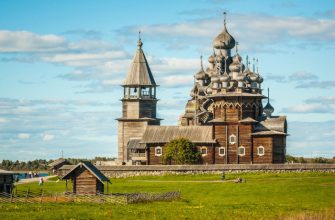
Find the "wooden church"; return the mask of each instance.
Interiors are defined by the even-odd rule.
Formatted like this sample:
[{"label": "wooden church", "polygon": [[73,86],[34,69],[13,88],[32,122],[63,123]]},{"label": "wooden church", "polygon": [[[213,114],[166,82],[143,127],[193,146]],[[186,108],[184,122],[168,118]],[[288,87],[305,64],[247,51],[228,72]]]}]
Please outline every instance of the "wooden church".
[{"label": "wooden church", "polygon": [[[208,57],[209,66],[205,71],[202,61],[200,71],[195,74],[195,80],[190,94],[192,98],[186,102],[185,113],[180,117],[180,126],[160,126],[160,119],[156,117],[156,89],[157,85],[143,51],[141,37],[138,41],[136,53],[131,68],[123,85],[124,93],[122,100],[122,118],[118,118],[118,160],[124,164],[162,164],[162,157],[165,144],[175,138],[184,137],[193,142],[201,153],[204,164],[234,164],[285,163],[287,127],[286,116],[273,116],[274,109],[269,102],[269,91],[267,97],[262,94],[262,86],[263,79],[258,70],[258,60],[254,59],[252,68],[247,55],[245,63],[237,50],[238,45],[228,31],[225,18],[223,30],[213,41],[213,53]],[[263,107],[262,100],[267,99],[267,104]],[[231,52],[235,48],[234,56]]]}]

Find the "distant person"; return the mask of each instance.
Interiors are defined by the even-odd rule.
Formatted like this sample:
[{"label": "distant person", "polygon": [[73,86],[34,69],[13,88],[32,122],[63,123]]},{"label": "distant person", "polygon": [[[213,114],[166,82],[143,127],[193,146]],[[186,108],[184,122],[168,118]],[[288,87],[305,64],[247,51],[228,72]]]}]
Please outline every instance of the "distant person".
[{"label": "distant person", "polygon": [[29,171],[28,176],[28,178],[32,178],[33,176],[32,177],[32,173],[33,172]]},{"label": "distant person", "polygon": [[39,182],[39,186],[43,186],[44,181],[43,177],[40,177]]}]

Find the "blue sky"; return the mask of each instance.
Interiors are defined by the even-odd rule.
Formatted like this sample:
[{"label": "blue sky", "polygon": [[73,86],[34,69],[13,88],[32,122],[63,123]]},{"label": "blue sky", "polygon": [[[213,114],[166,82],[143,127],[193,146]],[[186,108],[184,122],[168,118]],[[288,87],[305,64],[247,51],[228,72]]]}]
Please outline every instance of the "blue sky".
[{"label": "blue sky", "polygon": [[32,1],[2,0],[0,7],[0,159],[15,159],[26,160],[38,158],[58,158],[63,150],[66,157],[76,157],[89,158],[96,156],[117,156],[117,123],[115,119],[121,115],[121,89],[119,85],[125,77],[136,49],[137,31],[142,30],[143,47],[156,80],[160,86],[158,90],[159,101],[158,106],[159,117],[164,119],[163,124],[173,125],[178,123],[178,118],[183,112],[193,81],[193,76],[200,68],[199,56],[203,55],[205,59],[204,66],[212,48],[212,41],[221,30],[223,25],[222,11],[228,11],[228,28],[230,32],[240,44],[239,52],[242,56],[257,57],[259,61],[259,69],[264,79],[263,88],[271,87],[271,103],[275,108],[275,114],[288,116],[289,136],[287,142],[287,153],[298,156],[318,156],[335,157],[335,82],[333,61],[335,56],[335,1],[261,1],[205,0],[193,1],[189,0],[177,1],[86,1],[82,0],[62,1]]}]

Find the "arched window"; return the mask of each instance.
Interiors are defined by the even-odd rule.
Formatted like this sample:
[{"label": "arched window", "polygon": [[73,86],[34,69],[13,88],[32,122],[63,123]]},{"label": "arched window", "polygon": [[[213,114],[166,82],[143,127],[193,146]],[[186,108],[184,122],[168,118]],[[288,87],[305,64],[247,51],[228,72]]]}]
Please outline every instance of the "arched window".
[{"label": "arched window", "polygon": [[238,155],[240,156],[244,156],[245,154],[245,147],[241,146],[238,148]]},{"label": "arched window", "polygon": [[224,147],[220,147],[219,150],[219,156],[224,156],[225,154],[225,148]]},{"label": "arched window", "polygon": [[264,147],[263,146],[259,146],[258,148],[257,146],[257,155],[259,156],[263,156],[265,153]]},{"label": "arched window", "polygon": [[205,147],[201,147],[200,151],[201,149],[201,152],[202,156],[206,156],[207,154],[207,147],[203,146]]},{"label": "arched window", "polygon": [[234,135],[230,135],[229,138],[229,144],[235,144],[236,142],[236,136]]},{"label": "arched window", "polygon": [[158,146],[156,147],[155,148],[155,156],[162,156],[162,147]]}]

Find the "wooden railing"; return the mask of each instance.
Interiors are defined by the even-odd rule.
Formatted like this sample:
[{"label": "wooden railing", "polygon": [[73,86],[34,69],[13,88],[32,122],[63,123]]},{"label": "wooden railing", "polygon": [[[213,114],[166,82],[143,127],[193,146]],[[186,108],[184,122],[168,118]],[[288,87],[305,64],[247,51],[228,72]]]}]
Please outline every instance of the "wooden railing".
[{"label": "wooden railing", "polygon": [[168,201],[175,200],[180,198],[180,192],[168,192],[156,194],[146,193],[121,193],[107,194],[85,195],[81,195],[70,193],[53,193],[47,192],[43,190],[38,190],[32,191],[28,189],[25,191],[14,191],[11,193],[0,193],[0,203],[53,203],[64,202],[87,203],[100,203],[123,204],[138,203],[143,202],[164,201]]}]

